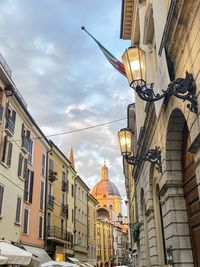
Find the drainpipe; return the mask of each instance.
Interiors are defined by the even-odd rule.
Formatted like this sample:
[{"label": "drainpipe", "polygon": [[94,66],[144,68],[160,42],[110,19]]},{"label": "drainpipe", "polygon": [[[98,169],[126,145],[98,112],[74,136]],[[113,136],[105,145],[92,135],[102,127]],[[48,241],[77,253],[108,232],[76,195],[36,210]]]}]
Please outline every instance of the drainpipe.
[{"label": "drainpipe", "polygon": [[47,249],[47,233],[46,235],[47,229],[47,210],[48,200],[47,202],[48,194],[47,196],[48,192],[48,168],[49,166],[48,162],[49,154],[52,150],[52,145],[50,144],[51,147],[50,150],[47,151],[46,156],[46,175],[45,179],[46,177],[45,186],[45,206],[44,215],[45,213],[44,220],[44,238],[43,236],[44,242],[44,248]]}]

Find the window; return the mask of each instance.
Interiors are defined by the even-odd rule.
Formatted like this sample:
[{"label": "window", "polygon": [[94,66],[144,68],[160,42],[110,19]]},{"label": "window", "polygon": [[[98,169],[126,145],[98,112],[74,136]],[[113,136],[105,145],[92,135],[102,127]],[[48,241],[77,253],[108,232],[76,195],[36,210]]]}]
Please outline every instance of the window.
[{"label": "window", "polygon": [[24,189],[24,200],[29,203],[32,203],[33,191],[34,176],[34,172],[28,169],[28,174],[26,180],[25,178]]},{"label": "window", "polygon": [[21,213],[21,198],[19,197],[17,197],[17,201],[16,212],[15,222],[19,224],[20,224],[20,223],[21,219],[20,221]]},{"label": "window", "polygon": [[75,185],[71,184],[71,195],[73,198],[74,194],[74,186]]},{"label": "window", "polygon": [[8,167],[12,166],[11,165],[12,150],[13,144],[8,140],[8,136],[6,135],[4,139],[3,154],[2,158],[2,162]]},{"label": "window", "polygon": [[39,216],[39,238],[41,238],[42,240],[43,236],[43,223],[44,219],[43,221],[43,216]]},{"label": "window", "polygon": [[18,171],[18,176],[24,179],[26,179],[27,171],[28,173],[27,164],[27,160],[20,152],[19,156]]},{"label": "window", "polygon": [[46,156],[43,152],[42,157],[42,175],[45,176],[46,172]]},{"label": "window", "polygon": [[23,230],[23,234],[28,234],[29,228],[29,213],[30,213],[29,209],[25,208],[24,211],[24,221]]},{"label": "window", "polygon": [[8,134],[12,136],[14,134],[15,124],[16,117],[16,113],[9,105],[9,103],[7,103],[6,114],[5,113],[6,117],[6,125],[5,130]]},{"label": "window", "polygon": [[44,203],[45,189],[45,185],[44,181],[41,181],[40,196],[40,209],[43,210],[44,210]]},{"label": "window", "polygon": [[33,142],[30,138],[29,144],[28,155],[28,162],[31,163],[33,162]]},{"label": "window", "polygon": [[65,203],[65,195],[66,194],[62,193],[62,205],[66,204]]},{"label": "window", "polygon": [[0,217],[2,214],[2,210],[3,200],[4,188],[1,184],[0,187]]},{"label": "window", "polygon": [[49,165],[50,172],[54,172],[54,161],[51,159],[50,158]]},{"label": "window", "polygon": [[51,214],[52,213],[48,213],[47,216],[47,226],[49,230],[51,226],[51,217],[52,219]]},{"label": "window", "polygon": [[74,210],[72,208],[72,224],[74,221]]},{"label": "window", "polygon": [[66,173],[64,172],[62,172],[62,182],[66,182]]}]

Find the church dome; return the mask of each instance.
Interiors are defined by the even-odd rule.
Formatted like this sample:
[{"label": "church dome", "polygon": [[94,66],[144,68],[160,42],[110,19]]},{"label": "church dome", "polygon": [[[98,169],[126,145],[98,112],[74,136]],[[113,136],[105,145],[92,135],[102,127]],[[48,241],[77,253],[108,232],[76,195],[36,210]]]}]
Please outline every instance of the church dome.
[{"label": "church dome", "polygon": [[104,165],[101,170],[101,180],[96,184],[92,190],[91,194],[96,198],[98,199],[98,196],[105,195],[106,198],[107,194],[109,196],[117,196],[121,197],[119,191],[115,185],[109,180],[108,175],[108,169],[104,162]]}]

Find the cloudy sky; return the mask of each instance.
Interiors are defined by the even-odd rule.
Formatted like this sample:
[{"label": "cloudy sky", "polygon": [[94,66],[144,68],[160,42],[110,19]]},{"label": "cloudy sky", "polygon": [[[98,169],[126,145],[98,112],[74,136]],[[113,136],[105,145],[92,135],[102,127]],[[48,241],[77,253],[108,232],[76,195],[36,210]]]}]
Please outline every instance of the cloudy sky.
[{"label": "cloudy sky", "polygon": [[[99,124],[126,117],[126,106],[133,102],[133,95],[126,79],[110,65],[94,41],[79,28],[83,25],[111,52],[120,60],[125,48],[129,46],[129,42],[120,39],[121,0],[0,0],[0,51],[12,69],[12,78],[28,105],[29,110],[45,134],[51,134],[78,129]],[[70,146],[73,146],[76,170],[90,188],[98,181],[104,160],[109,168],[109,175],[118,187],[123,197],[125,196],[124,181],[122,170],[122,164],[116,131],[126,126],[126,119],[119,122],[85,131],[52,138],[65,155],[69,156]]]}]

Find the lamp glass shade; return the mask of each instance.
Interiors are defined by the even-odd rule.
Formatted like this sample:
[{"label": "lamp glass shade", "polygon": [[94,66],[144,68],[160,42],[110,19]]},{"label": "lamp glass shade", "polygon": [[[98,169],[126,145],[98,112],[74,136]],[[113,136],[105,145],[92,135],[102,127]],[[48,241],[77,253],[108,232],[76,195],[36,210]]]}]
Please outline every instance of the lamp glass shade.
[{"label": "lamp glass shade", "polygon": [[131,143],[132,139],[132,134],[130,130],[126,128],[122,129],[118,132],[118,134],[119,141],[121,152],[121,154],[125,156],[130,155],[132,152],[132,147]]},{"label": "lamp glass shade", "polygon": [[138,86],[142,86],[146,83],[145,81],[146,77],[145,58],[145,52],[137,46],[132,46],[126,50],[122,56],[122,61],[123,61],[126,73],[130,86],[134,87],[135,88]]}]

